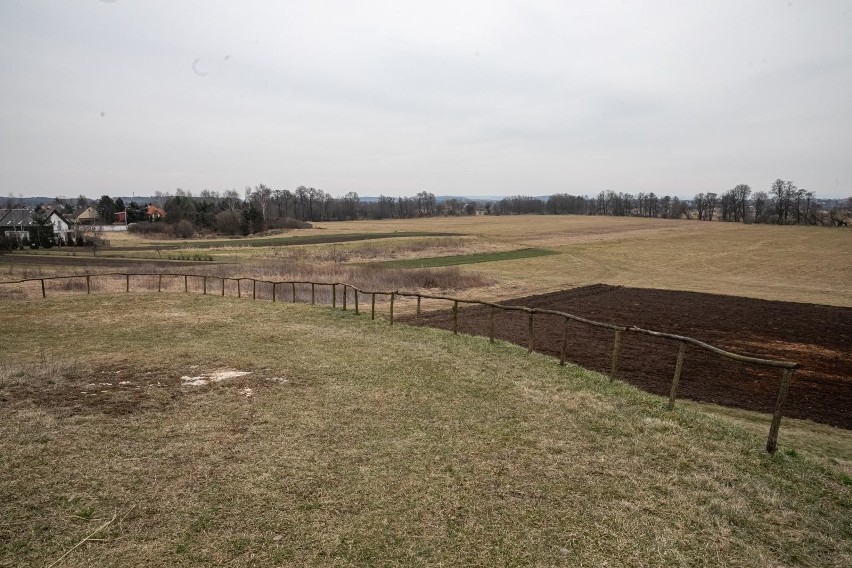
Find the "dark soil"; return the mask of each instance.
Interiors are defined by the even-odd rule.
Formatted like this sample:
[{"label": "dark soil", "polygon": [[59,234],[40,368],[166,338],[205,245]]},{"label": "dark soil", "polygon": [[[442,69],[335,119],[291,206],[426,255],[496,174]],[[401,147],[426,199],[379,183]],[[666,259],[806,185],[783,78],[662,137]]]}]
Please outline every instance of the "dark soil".
[{"label": "dark soil", "polygon": [[209,265],[215,263],[208,261],[189,261],[127,258],[87,256],[43,255],[31,255],[15,253],[0,257],[0,264],[9,265],[38,265],[91,267],[95,266],[102,267],[130,267],[139,266],[155,268],[170,268],[180,266],[188,266]]},{"label": "dark soil", "polygon": [[[852,308],[762,300],[739,297],[687,292],[594,285],[580,288],[501,302],[505,304],[557,310],[601,322],[635,326],[692,337],[729,351],[764,358],[799,362],[802,366],[795,373],[783,415],[852,429]],[[762,412],[773,412],[783,371],[739,363],[688,345],[679,387],[679,397]],[[618,377],[646,391],[668,396],[679,346],[676,342],[633,333],[624,333]],[[568,359],[587,368],[609,374],[614,335],[612,331],[572,322],[569,329]],[[565,318],[539,314],[534,319],[535,350],[559,357]],[[495,337],[525,346],[528,340],[527,314],[498,310],[495,320]],[[459,332],[487,336],[490,308],[483,306],[459,307]],[[422,314],[419,324],[451,330],[452,316],[450,309]],[[406,323],[418,324],[412,317]]]}]

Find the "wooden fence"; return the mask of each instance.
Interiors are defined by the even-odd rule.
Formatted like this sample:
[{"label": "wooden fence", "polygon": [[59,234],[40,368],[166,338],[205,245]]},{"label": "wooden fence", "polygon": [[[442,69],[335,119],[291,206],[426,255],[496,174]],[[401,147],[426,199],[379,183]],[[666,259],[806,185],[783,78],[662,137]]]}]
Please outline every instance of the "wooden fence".
[{"label": "wooden fence", "polygon": [[[623,333],[634,333],[670,340],[678,346],[678,354],[669,394],[668,409],[674,407],[687,344],[728,359],[757,366],[778,369],[781,373],[781,379],[766,446],[767,453],[774,454],[777,449],[777,438],[783,410],[794,373],[800,364],[794,362],[764,359],[729,352],[693,338],[630,326],[623,326],[595,321],[561,311],[500,304],[485,301],[398,291],[368,291],[344,282],[279,281],[192,274],[150,273],[113,273],[43,277],[0,282],[1,286],[39,281],[42,298],[48,297],[45,281],[77,279],[85,281],[86,293],[91,295],[93,278],[115,277],[122,278],[125,292],[131,292],[131,277],[157,277],[157,292],[163,292],[163,277],[182,279],[184,292],[189,292],[189,279],[201,279],[203,294],[225,295],[226,282],[235,282],[237,286],[237,297],[243,297],[243,282],[251,282],[251,297],[258,300],[258,284],[270,286],[272,301],[297,302],[296,285],[310,286],[311,305],[316,304],[317,288],[325,287],[331,291],[331,306],[335,309],[340,302],[342,310],[348,310],[347,301],[350,295],[354,298],[353,308],[356,315],[362,312],[358,296],[369,296],[371,320],[376,318],[376,296],[389,297],[389,324],[394,325],[394,305],[397,297],[416,298],[416,316],[420,317],[422,300],[438,300],[452,303],[452,333],[458,334],[459,304],[487,306],[490,310],[489,341],[493,343],[495,339],[495,313],[499,310],[527,313],[528,319],[528,353],[535,349],[534,317],[545,314],[564,318],[565,322],[559,359],[560,365],[565,365],[570,321],[613,331],[610,380],[617,379]],[[216,289],[208,286],[208,280],[221,283]],[[341,301],[338,302],[338,287],[342,288]],[[279,286],[284,295],[279,294]]]}]

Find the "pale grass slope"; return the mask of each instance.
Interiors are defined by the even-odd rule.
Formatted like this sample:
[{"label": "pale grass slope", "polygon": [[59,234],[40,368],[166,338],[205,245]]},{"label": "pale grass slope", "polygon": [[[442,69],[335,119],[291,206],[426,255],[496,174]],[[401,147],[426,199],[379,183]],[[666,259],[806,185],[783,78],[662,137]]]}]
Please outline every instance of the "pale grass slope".
[{"label": "pale grass slope", "polygon": [[[128,318],[126,295],[4,302],[2,312],[0,438],[0,566],[47,565],[114,514],[118,520],[63,560],[62,566],[274,566],[570,565],[575,566],[849,566],[852,562],[852,488],[847,477],[784,448],[772,459],[762,451],[763,438],[686,408],[666,413],[661,400],[577,367],[560,368],[553,360],[512,346],[433,330],[408,328],[326,309],[225,298],[152,294],[132,299],[146,310]],[[201,387],[181,387],[180,377],[227,370],[252,373]]]}]

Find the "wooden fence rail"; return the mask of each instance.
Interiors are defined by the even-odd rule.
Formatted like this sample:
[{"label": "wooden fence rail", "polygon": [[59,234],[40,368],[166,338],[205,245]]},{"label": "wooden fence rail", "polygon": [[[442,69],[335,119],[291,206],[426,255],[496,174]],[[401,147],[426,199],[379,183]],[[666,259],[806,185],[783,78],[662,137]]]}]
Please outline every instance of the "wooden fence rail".
[{"label": "wooden fence rail", "polygon": [[92,294],[92,279],[99,277],[123,277],[125,281],[125,292],[130,293],[130,276],[158,276],[157,290],[162,291],[162,276],[182,277],[184,281],[184,292],[189,292],[189,278],[202,279],[202,294],[207,294],[207,279],[221,280],[220,295],[225,296],[226,280],[236,282],[238,297],[242,297],[242,281],[252,281],[252,299],[257,300],[257,284],[261,283],[271,287],[271,298],[274,303],[277,299],[276,286],[289,284],[291,289],[291,302],[296,303],[296,285],[311,285],[310,300],[312,305],[316,304],[316,286],[331,286],[332,308],[337,307],[337,287],[342,286],[342,310],[347,311],[349,293],[353,294],[355,315],[359,315],[359,294],[368,294],[371,299],[371,320],[376,318],[376,296],[388,296],[390,301],[389,318],[390,326],[394,324],[394,305],[397,297],[416,298],[416,317],[421,316],[421,303],[423,299],[452,302],[452,333],[458,334],[459,304],[485,306],[489,308],[489,341],[493,343],[495,335],[495,314],[497,310],[522,312],[528,315],[528,352],[533,352],[535,344],[534,315],[545,314],[562,317],[565,321],[559,360],[560,365],[565,365],[570,323],[575,322],[612,331],[614,335],[610,374],[610,380],[614,380],[618,373],[623,333],[634,333],[656,337],[671,341],[678,345],[678,355],[670,390],[668,408],[673,409],[681,375],[687,344],[708,351],[725,358],[751,365],[781,369],[782,375],[766,447],[767,452],[774,454],[777,449],[777,438],[784,406],[794,372],[799,366],[797,362],[764,359],[730,352],[690,337],[649,330],[634,326],[624,326],[601,322],[554,310],[500,304],[486,301],[399,291],[363,290],[351,284],[338,282],[292,281],[269,281],[244,277],[234,278],[194,274],[152,273],[127,273],[112,272],[93,274],[56,276],[5,281],[0,281],[0,285],[7,285],[40,282],[42,299],[47,297],[46,280],[58,280],[80,278],[85,278],[87,294]]}]

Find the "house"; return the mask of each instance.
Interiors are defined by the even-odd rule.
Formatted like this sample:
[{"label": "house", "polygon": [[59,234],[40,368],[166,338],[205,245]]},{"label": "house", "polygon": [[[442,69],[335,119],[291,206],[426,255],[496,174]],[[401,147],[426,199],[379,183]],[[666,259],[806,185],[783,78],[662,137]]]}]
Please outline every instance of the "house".
[{"label": "house", "polygon": [[151,222],[158,221],[165,218],[166,214],[164,210],[152,204],[148,204],[146,211],[146,214]]},{"label": "house", "polygon": [[20,208],[16,209],[10,209],[0,210],[0,232],[7,234],[9,236],[14,236],[21,238],[28,236],[28,229],[32,222],[33,218],[33,210],[26,208]]},{"label": "house", "polygon": [[90,206],[89,206],[77,215],[75,219],[76,223],[80,225],[93,225],[97,223],[99,216],[97,210]]},{"label": "house", "polygon": [[51,210],[48,219],[54,227],[54,234],[59,236],[65,239],[69,233],[73,232],[72,227],[72,223],[57,211],[55,210]]},{"label": "house", "polygon": [[[15,236],[19,238],[29,237],[29,229],[34,223],[36,212],[28,208],[0,210],[0,231],[10,236]],[[71,228],[72,224],[56,210],[50,210],[47,218],[54,230],[54,235],[63,239],[67,238],[68,234],[74,232]]]}]

